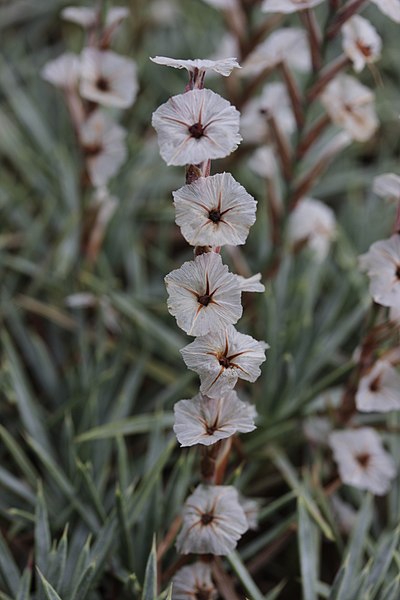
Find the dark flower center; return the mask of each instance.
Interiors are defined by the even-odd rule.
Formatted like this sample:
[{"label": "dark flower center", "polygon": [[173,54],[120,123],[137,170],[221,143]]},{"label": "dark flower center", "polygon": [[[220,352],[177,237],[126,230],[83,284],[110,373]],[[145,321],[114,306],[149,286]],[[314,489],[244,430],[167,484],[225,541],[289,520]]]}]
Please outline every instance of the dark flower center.
[{"label": "dark flower center", "polygon": [[206,307],[211,302],[212,298],[212,296],[208,294],[204,294],[204,295],[198,297],[198,303]]},{"label": "dark flower center", "polygon": [[359,463],[361,467],[365,468],[367,467],[370,460],[370,455],[367,453],[362,453],[356,456],[357,463],[358,462]]},{"label": "dark flower center", "polygon": [[97,80],[96,83],[96,87],[101,91],[108,92],[110,89],[109,81],[104,77],[100,76]]},{"label": "dark flower center", "polygon": [[219,210],[217,209],[212,209],[209,213],[209,218],[212,222],[216,223],[220,221],[221,219],[221,214]]},{"label": "dark flower center", "polygon": [[372,392],[376,392],[378,391],[380,386],[380,382],[381,376],[379,375],[376,377],[370,382],[369,387],[370,391]]},{"label": "dark flower center", "polygon": [[193,138],[198,139],[204,135],[204,129],[201,123],[197,122],[188,128],[189,132]]},{"label": "dark flower center", "polygon": [[201,517],[201,523],[206,526],[210,524],[213,521],[214,517],[212,514],[208,513],[204,513]]},{"label": "dark flower center", "polygon": [[361,42],[363,41],[357,40],[356,45],[357,47],[363,55],[367,58],[371,56],[372,54],[372,50],[371,46],[366,45]]},{"label": "dark flower center", "polygon": [[87,156],[95,156],[101,153],[103,147],[99,144],[91,144],[93,145],[88,145],[84,146],[84,154]]},{"label": "dark flower center", "polygon": [[211,591],[204,588],[200,589],[199,587],[195,592],[195,600],[210,600],[211,596]]},{"label": "dark flower center", "polygon": [[229,368],[231,366],[230,363],[229,358],[225,356],[221,356],[219,359],[219,364],[225,368]]},{"label": "dark flower center", "polygon": [[396,270],[395,272],[396,278],[400,280],[400,264],[399,264],[397,265],[396,266]]}]

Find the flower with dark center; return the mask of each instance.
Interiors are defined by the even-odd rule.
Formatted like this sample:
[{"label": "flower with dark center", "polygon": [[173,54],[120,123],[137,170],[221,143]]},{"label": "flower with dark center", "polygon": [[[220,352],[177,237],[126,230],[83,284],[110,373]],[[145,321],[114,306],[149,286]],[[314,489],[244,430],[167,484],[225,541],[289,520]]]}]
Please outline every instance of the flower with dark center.
[{"label": "flower with dark center", "polygon": [[220,210],[216,209],[212,209],[209,213],[209,218],[212,222],[217,223],[221,220],[221,214]]},{"label": "flower with dark center", "polygon": [[400,375],[398,371],[390,361],[383,358],[376,362],[368,372],[360,378],[358,387],[355,398],[356,406],[359,411],[368,412],[388,412],[394,410],[400,410]]},{"label": "flower with dark center", "polygon": [[101,76],[97,79],[96,84],[97,88],[102,91],[105,92],[110,90],[110,83],[105,77],[101,77]]},{"label": "flower with dark center", "polygon": [[197,139],[201,138],[204,134],[204,129],[201,123],[199,122],[198,122],[188,127],[189,132],[193,138]]}]

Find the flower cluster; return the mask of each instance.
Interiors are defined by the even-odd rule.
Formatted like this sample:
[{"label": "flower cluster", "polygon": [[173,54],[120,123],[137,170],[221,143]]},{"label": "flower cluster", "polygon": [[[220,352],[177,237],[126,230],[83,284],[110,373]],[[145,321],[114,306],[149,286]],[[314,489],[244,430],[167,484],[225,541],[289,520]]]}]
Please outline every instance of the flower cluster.
[{"label": "flower cluster", "polygon": [[108,195],[107,186],[110,179],[115,176],[125,161],[127,154],[125,129],[115,122],[107,109],[127,109],[134,103],[138,90],[138,85],[135,62],[110,50],[111,41],[114,33],[129,13],[127,7],[111,7],[105,15],[100,9],[81,7],[68,7],[62,10],[62,18],[81,26],[85,32],[86,43],[80,55],[68,52],[49,62],[42,68],[42,77],[63,92],[85,165],[82,180],[84,187],[91,186],[95,189],[91,210],[97,212],[97,221],[89,247],[89,251],[105,227],[104,214],[110,219],[115,208],[115,200]]},{"label": "flower cluster", "polygon": [[[157,132],[161,156],[168,165],[186,166],[186,184],[173,193],[176,221],[185,239],[194,249],[194,258],[165,276],[168,299],[168,310],[176,319],[178,326],[196,339],[180,351],[188,368],[195,371],[200,376],[200,392],[193,398],[176,402],[174,431],[181,446],[203,445],[202,476],[203,481],[186,501],[183,510],[183,525],[176,541],[179,553],[226,555],[231,552],[244,532],[254,525],[254,504],[241,498],[233,486],[220,485],[215,479],[221,445],[238,432],[249,432],[255,429],[256,412],[253,406],[242,400],[234,389],[238,379],[254,382],[260,374],[260,365],[265,359],[266,344],[236,330],[234,326],[242,315],[241,294],[246,291],[264,291],[260,274],[247,278],[231,273],[222,260],[221,249],[226,245],[243,245],[256,218],[256,200],[228,173],[210,174],[210,159],[224,158],[235,150],[241,140],[239,132],[239,112],[226,100],[204,86],[205,73],[210,70],[227,77],[233,68],[240,68],[235,59],[231,58],[220,61],[202,60],[178,60],[155,56],[153,62],[189,71],[189,80],[185,93],[174,96],[154,112],[152,122]],[[174,598],[187,598],[202,593],[202,597],[215,598],[210,569],[201,562],[179,570],[175,578]]]}]

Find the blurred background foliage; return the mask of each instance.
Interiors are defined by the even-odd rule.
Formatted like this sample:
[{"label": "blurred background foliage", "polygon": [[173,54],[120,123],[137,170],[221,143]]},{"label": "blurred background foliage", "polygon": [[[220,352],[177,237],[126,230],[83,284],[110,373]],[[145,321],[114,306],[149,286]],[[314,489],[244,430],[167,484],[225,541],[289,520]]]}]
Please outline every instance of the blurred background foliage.
[{"label": "blurred background foliage", "polygon": [[[170,191],[183,185],[183,169],[167,167],[159,157],[155,135],[150,126],[152,111],[170,95],[183,91],[185,73],[151,64],[148,56],[208,57],[215,51],[225,27],[222,15],[200,0],[130,0],[131,15],[115,38],[114,49],[137,60],[141,91],[133,108],[123,113],[121,122],[128,132],[129,158],[109,189],[120,200],[95,266],[87,262],[81,252],[82,207],[88,202],[80,187],[81,161],[61,94],[40,78],[41,66],[67,49],[79,52],[83,41],[81,29],[58,18],[66,0],[17,0],[0,2],[1,55],[0,60],[0,150],[2,162],[0,190],[1,357],[0,370],[0,599],[153,599],[156,579],[154,536],[158,545],[163,539],[197,477],[198,452],[178,449],[172,430],[172,406],[178,399],[191,397],[197,390],[197,377],[185,369],[178,350],[188,342],[167,311],[163,277],[192,255],[175,224]],[[327,262],[317,266],[305,250],[293,257],[286,251],[275,279],[265,280],[266,293],[245,298],[245,315],[238,328],[271,344],[261,378],[253,385],[240,388],[261,414],[256,432],[242,437],[230,471],[230,479],[248,496],[259,498],[262,507],[259,530],[248,534],[225,566],[248,598],[398,599],[399,595],[399,484],[395,483],[387,501],[374,502],[351,489],[345,493],[361,511],[350,541],[339,530],[325,493],[327,452],[306,444],[302,428],[304,417],[316,411],[312,402],[320,392],[345,381],[352,365],[352,356],[364,330],[369,308],[366,278],[357,271],[357,257],[373,241],[390,234],[394,208],[377,199],[370,190],[374,175],[397,169],[400,147],[398,118],[400,71],[398,60],[398,28],[371,6],[366,11],[383,38],[383,59],[361,79],[376,90],[381,129],[368,144],[354,144],[335,160],[312,194],[334,208],[339,218],[339,234]],[[225,259],[235,269],[244,260],[251,272],[270,273],[271,250],[265,182],[248,170],[245,151],[212,165],[214,172],[228,168],[258,201],[258,219],[241,254],[226,252]],[[177,559],[173,546],[164,555],[157,582],[164,598],[168,593],[168,572]],[[66,297],[77,292],[93,294],[93,307],[80,309],[67,306]],[[207,85],[229,98],[227,83],[213,78]],[[385,438],[398,462],[399,436],[387,433]],[[381,420],[396,430],[396,415]],[[333,44],[332,56],[340,51],[340,39]],[[254,11],[254,25],[262,15]]]}]

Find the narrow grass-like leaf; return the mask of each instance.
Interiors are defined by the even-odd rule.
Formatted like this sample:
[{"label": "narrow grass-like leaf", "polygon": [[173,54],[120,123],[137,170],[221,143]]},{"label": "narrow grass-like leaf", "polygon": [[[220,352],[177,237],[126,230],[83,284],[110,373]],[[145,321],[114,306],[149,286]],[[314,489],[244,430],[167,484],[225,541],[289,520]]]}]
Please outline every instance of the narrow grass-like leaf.
[{"label": "narrow grass-like leaf", "polygon": [[155,538],[154,536],[151,551],[149,555],[146,567],[144,585],[143,584],[142,600],[155,600],[157,597],[157,556]]},{"label": "narrow grass-like leaf", "polygon": [[27,480],[32,486],[36,486],[36,483],[39,476],[35,468],[21,447],[17,442],[1,424],[0,426],[0,438],[9,451],[15,462],[20,469]]},{"label": "narrow grass-like leaf", "polygon": [[32,577],[32,571],[30,567],[26,567],[21,577],[17,593],[16,600],[31,600],[31,596],[30,592]]},{"label": "narrow grass-like leaf", "polygon": [[129,571],[133,571],[134,567],[133,538],[130,529],[128,525],[125,501],[124,495],[121,491],[119,485],[116,490],[116,497],[117,513],[119,525],[119,529],[121,534],[121,550],[122,560],[125,566]]},{"label": "narrow grass-like leaf", "polygon": [[91,562],[83,571],[80,577],[77,581],[71,596],[70,600],[85,600],[88,596],[91,589],[94,578],[96,571],[96,564]]},{"label": "narrow grass-like leaf", "polygon": [[19,584],[20,574],[18,568],[10,551],[5,540],[0,531],[0,571],[4,581],[7,586],[7,591],[13,595],[11,596],[16,596]]},{"label": "narrow grass-like leaf", "polygon": [[56,591],[47,580],[41,572],[39,568],[37,568],[37,571],[46,596],[47,600],[62,600],[61,598]]},{"label": "narrow grass-like leaf", "polygon": [[39,479],[35,513],[35,562],[38,568],[42,571],[46,570],[49,555],[51,547],[51,538],[48,514],[46,503],[43,491],[43,487],[41,482]]},{"label": "narrow grass-like leaf", "polygon": [[279,596],[281,592],[285,587],[288,581],[284,580],[283,580],[272,589],[268,594],[264,596],[264,600],[275,600],[280,597]]},{"label": "narrow grass-like leaf", "polygon": [[152,430],[157,423],[166,428],[170,428],[174,422],[174,418],[172,413],[162,413],[164,414],[141,415],[134,417],[127,418],[123,420],[97,427],[78,436],[75,440],[80,443],[101,439],[105,439],[123,435],[129,435],[143,433],[147,433]]},{"label": "narrow grass-like leaf", "polygon": [[227,558],[233,570],[234,571],[252,600],[264,600],[264,597],[260,591],[246,568],[241,559],[238,553],[234,550]]},{"label": "narrow grass-like leaf", "polygon": [[49,555],[48,566],[46,574],[49,581],[53,583],[57,589],[61,590],[66,566],[68,550],[68,523],[64,529],[61,539],[57,547],[52,549]]},{"label": "narrow grass-like leaf", "polygon": [[303,497],[299,497],[298,502],[298,539],[301,573],[303,596],[303,600],[317,600],[316,582],[317,582],[317,558],[316,535],[315,526],[311,519],[308,511],[306,510]]},{"label": "narrow grass-like leaf", "polygon": [[92,469],[90,464],[84,464],[78,460],[77,465],[78,471],[81,473],[85,488],[91,500],[96,513],[99,517],[100,521],[104,523],[107,517],[105,509],[100,498],[98,488],[93,480],[92,473]]}]

